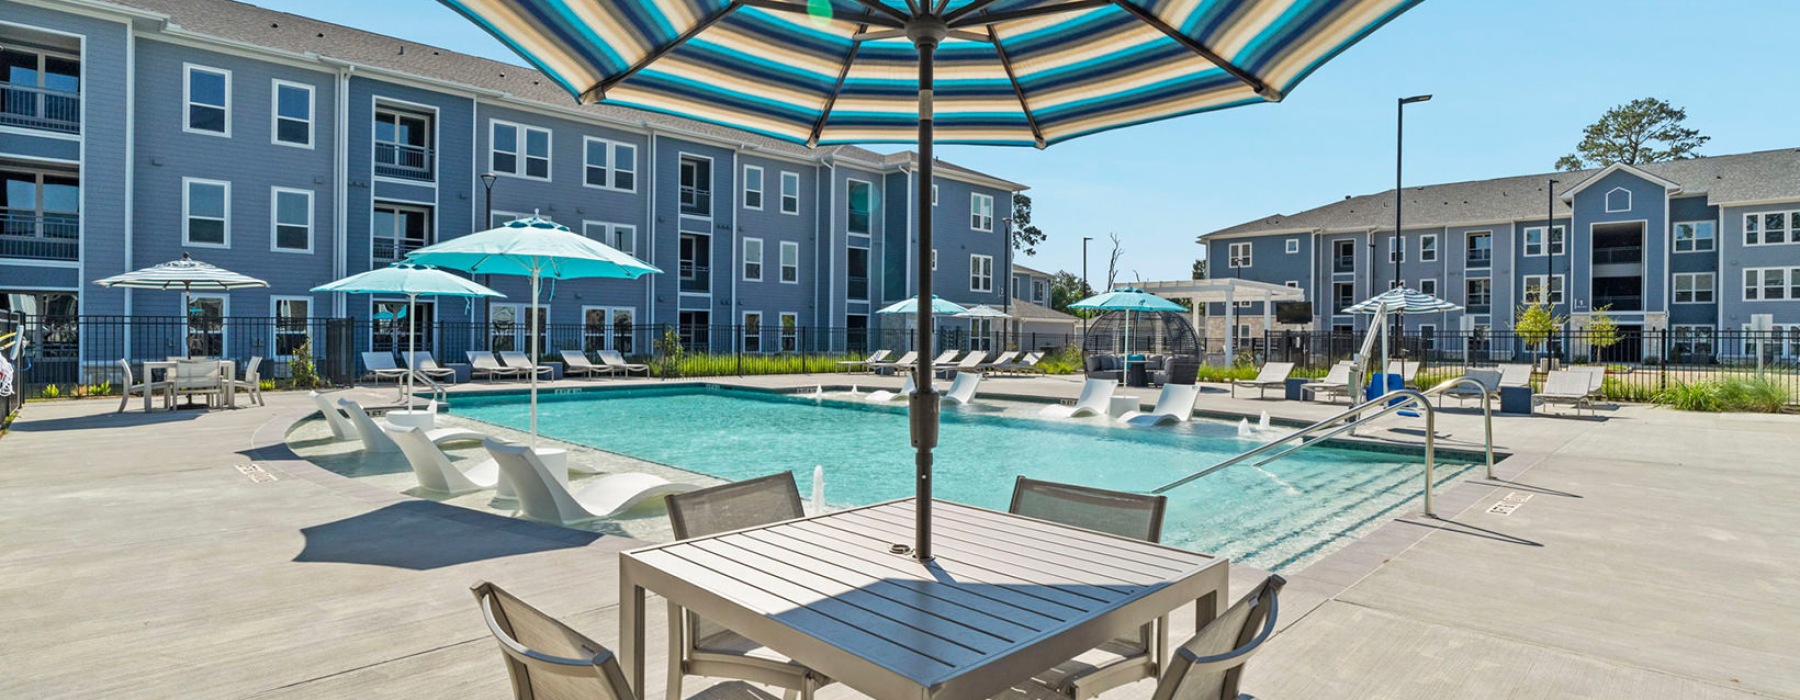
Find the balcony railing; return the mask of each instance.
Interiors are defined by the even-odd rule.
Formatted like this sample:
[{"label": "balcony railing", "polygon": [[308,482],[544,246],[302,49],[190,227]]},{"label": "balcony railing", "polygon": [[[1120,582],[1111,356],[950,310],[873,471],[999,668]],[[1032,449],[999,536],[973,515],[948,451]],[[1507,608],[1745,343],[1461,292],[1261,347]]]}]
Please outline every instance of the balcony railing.
[{"label": "balcony railing", "polygon": [[1642,295],[1595,295],[1592,300],[1593,308],[1610,307],[1610,311],[1642,311]]},{"label": "balcony railing", "polygon": [[1465,266],[1471,268],[1486,268],[1491,267],[1491,251],[1486,250],[1472,251],[1467,254]]},{"label": "balcony railing", "polygon": [[373,239],[372,254],[372,261],[377,264],[384,264],[398,261],[402,259],[413,250],[423,247],[429,243],[422,240],[377,237]]},{"label": "balcony railing", "polygon": [[1618,264],[1641,263],[1643,258],[1643,250],[1641,246],[1621,246],[1619,247],[1597,248],[1593,250],[1593,264],[1597,265],[1606,264]]},{"label": "balcony railing", "polygon": [[1355,266],[1354,257],[1334,257],[1333,272],[1355,272]]},{"label": "balcony railing", "polygon": [[376,142],[375,147],[375,173],[379,176],[422,181],[433,181],[433,150],[428,147],[382,142]]},{"label": "balcony railing", "polygon": [[711,190],[689,186],[681,186],[679,196],[681,214],[701,216],[711,216]]},{"label": "balcony railing", "polygon": [[681,261],[679,264],[680,292],[688,292],[705,293],[710,291],[710,270],[708,266],[698,265],[691,261]]},{"label": "balcony railing", "polygon": [[847,298],[853,300],[865,301],[869,299],[869,278],[866,276],[848,276]]},{"label": "balcony railing", "polygon": [[1490,303],[1470,303],[1465,306],[1465,313],[1472,315],[1482,315],[1491,313],[1492,308]]},{"label": "balcony railing", "polygon": [[25,86],[8,83],[0,83],[0,125],[40,129],[73,134],[80,133],[80,94],[30,86]]},{"label": "balcony railing", "polygon": [[0,258],[18,258],[43,260],[74,261],[79,259],[79,238],[80,222],[78,214],[25,212],[0,210]]}]

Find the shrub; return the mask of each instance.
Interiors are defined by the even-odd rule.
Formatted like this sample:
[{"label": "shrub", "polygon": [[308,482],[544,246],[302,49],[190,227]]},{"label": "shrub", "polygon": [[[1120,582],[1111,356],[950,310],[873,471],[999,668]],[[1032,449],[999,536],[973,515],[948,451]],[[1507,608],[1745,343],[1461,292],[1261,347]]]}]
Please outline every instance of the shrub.
[{"label": "shrub", "polygon": [[60,397],[62,392],[56,384],[48,384],[40,390],[40,397],[46,399],[55,399]]},{"label": "shrub", "polygon": [[1655,388],[1643,382],[1628,378],[1616,378],[1610,376],[1604,379],[1602,387],[1602,396],[1608,400],[1615,401],[1646,403],[1655,401],[1660,392]]},{"label": "shrub", "polygon": [[753,375],[830,373],[842,370],[839,362],[851,359],[862,359],[840,354],[816,354],[802,355],[792,354],[770,355],[744,354],[682,353],[663,357],[659,365],[669,376],[690,377]]},{"label": "shrub", "polygon": [[1035,366],[1047,374],[1065,375],[1078,373],[1086,371],[1080,348],[1073,346],[1065,347],[1046,353]]},{"label": "shrub", "polygon": [[1775,381],[1761,375],[1754,377],[1735,377],[1678,384],[1656,395],[1654,402],[1680,410],[1710,412],[1755,412],[1772,413],[1781,411],[1790,398],[1785,388]]},{"label": "shrub", "polygon": [[310,338],[306,338],[293,352],[289,360],[290,378],[291,386],[297,389],[311,389],[322,385],[314,363]]},{"label": "shrub", "polygon": [[655,356],[650,363],[656,375],[665,378],[681,376],[682,363],[685,350],[679,333],[672,327],[665,330],[664,334],[655,342]]},{"label": "shrub", "polygon": [[1259,370],[1255,365],[1245,362],[1229,367],[1223,367],[1212,365],[1200,365],[1197,377],[1197,382],[1220,383],[1243,379],[1254,379],[1257,375]]}]

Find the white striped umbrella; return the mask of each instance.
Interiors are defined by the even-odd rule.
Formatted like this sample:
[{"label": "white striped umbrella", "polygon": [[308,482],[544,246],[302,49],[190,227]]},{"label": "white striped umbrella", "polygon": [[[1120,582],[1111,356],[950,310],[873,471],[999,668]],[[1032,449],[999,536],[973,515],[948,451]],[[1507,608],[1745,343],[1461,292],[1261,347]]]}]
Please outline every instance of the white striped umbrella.
[{"label": "white striped umbrella", "polygon": [[[1428,313],[1461,310],[1460,306],[1434,296],[1403,287],[1398,287],[1349,307],[1349,311],[1356,314],[1373,315],[1379,313],[1393,314],[1403,316],[1408,313]],[[1381,343],[1383,359],[1381,372],[1387,372],[1388,355],[1387,324],[1382,322],[1380,330],[1383,337]]]},{"label": "white striped umbrella", "polygon": [[[269,287],[266,281],[220,268],[201,261],[193,260],[189,254],[184,252],[181,259],[162,263],[149,267],[97,280],[95,284],[109,288],[182,290],[182,316],[188,316],[189,298],[192,291],[228,291],[237,289]],[[183,354],[191,354],[191,348],[186,348]]]}]

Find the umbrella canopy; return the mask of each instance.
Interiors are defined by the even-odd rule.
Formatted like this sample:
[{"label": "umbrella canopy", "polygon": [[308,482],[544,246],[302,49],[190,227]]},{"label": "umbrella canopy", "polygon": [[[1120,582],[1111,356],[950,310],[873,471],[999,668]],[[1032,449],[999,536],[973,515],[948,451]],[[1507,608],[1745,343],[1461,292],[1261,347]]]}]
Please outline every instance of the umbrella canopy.
[{"label": "umbrella canopy", "polygon": [[985,319],[996,319],[1011,318],[1011,316],[1005,312],[986,305],[978,305],[959,313],[953,315],[960,318]]},{"label": "umbrella canopy", "polygon": [[1460,310],[1462,307],[1431,295],[1418,292],[1408,288],[1395,288],[1352,306],[1347,309],[1353,313],[1369,315],[1375,314],[1379,310],[1385,310],[1388,314],[1427,313]]},{"label": "umbrella canopy", "polygon": [[[414,250],[408,256],[408,261],[483,274],[504,274],[529,276],[531,285],[530,318],[530,352],[534,366],[541,355],[539,328],[539,292],[542,279],[608,278],[635,279],[647,274],[661,274],[659,269],[630,255],[575,233],[561,224],[533,215],[489,230],[478,232]],[[530,373],[530,434],[534,446],[537,438],[538,374],[534,368]]]},{"label": "umbrella canopy", "polygon": [[[380,312],[371,317],[375,320],[397,320],[402,317],[408,319],[409,326],[407,356],[409,369],[416,354],[416,327],[412,310],[418,296],[491,297],[504,297],[500,293],[474,282],[431,266],[405,262],[395,262],[386,267],[356,274],[327,284],[314,287],[309,291],[363,294],[397,294],[407,296],[407,307],[396,312]],[[404,396],[409,406],[413,393],[415,373],[408,372]]]},{"label": "umbrella canopy", "polygon": [[182,258],[95,281],[98,286],[112,288],[149,289],[195,291],[225,291],[269,286],[266,281],[220,268],[204,262],[192,259],[188,253],[183,253]]},{"label": "umbrella canopy", "polygon": [[[929,313],[934,316],[945,315],[958,315],[967,313],[970,309],[933,295],[929,307]],[[897,314],[922,315],[919,309],[918,297],[912,297],[875,311],[879,314]]]},{"label": "umbrella canopy", "polygon": [[1079,309],[1148,312],[1173,312],[1186,313],[1188,309],[1176,303],[1136,288],[1124,287],[1115,290],[1095,295],[1070,304],[1069,308]]},{"label": "umbrella canopy", "polygon": [[[809,145],[869,142],[917,142],[916,192],[933,183],[939,128],[945,143],[1043,146],[1085,134],[1191,113],[1279,100],[1320,65],[1421,0],[1216,0],[1168,3],[1139,0],[594,0],[440,0],[497,37],[582,101],[612,103],[695,118]],[[917,386],[909,411],[917,472],[916,559],[930,560],[931,465],[939,412],[928,353],[919,353]],[[933,208],[928,197],[918,197],[916,251],[922,261],[933,251]],[[929,266],[919,265],[915,292],[929,298],[934,283]],[[927,309],[919,309],[917,347],[932,346]],[[941,59],[948,79],[940,86],[934,78]]]}]

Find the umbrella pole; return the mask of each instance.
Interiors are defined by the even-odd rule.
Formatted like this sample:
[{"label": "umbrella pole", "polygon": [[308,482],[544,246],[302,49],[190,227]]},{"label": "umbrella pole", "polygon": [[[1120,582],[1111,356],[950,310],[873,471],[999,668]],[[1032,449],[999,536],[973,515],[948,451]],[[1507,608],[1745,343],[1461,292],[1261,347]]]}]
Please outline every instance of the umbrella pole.
[{"label": "umbrella pole", "polygon": [[534,266],[531,277],[530,338],[531,359],[530,408],[530,425],[531,447],[536,448],[538,435],[538,377],[539,335],[538,306],[539,302],[540,270]]},{"label": "umbrella pole", "polygon": [[408,370],[404,401],[406,411],[411,409],[414,392],[414,366],[416,355],[416,321],[415,312],[416,294],[408,294],[408,304],[407,311],[409,335],[408,352],[406,359]]},{"label": "umbrella pole", "polygon": [[[936,444],[939,425],[939,397],[932,387],[932,354],[924,350],[931,347],[933,326],[929,317],[933,293],[931,267],[920,263],[917,274],[919,342],[916,388],[909,401],[911,439],[916,451],[916,511],[914,557],[921,562],[931,560],[931,525],[933,450]],[[911,20],[905,29],[918,51],[918,146],[920,163],[916,172],[917,184],[915,189],[918,221],[918,260],[928,260],[932,250],[933,214],[929,192],[934,179],[933,120],[934,50],[949,30],[941,20],[931,16]]]}]

